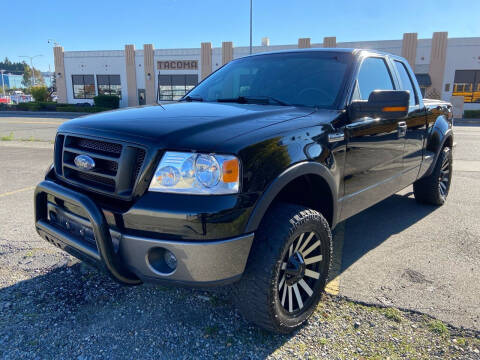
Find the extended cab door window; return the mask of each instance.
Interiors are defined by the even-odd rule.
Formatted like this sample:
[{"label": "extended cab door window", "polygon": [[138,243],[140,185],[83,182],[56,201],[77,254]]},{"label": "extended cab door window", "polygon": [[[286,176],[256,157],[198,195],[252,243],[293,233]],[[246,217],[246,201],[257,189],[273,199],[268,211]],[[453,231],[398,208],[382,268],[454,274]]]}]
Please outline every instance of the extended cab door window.
[{"label": "extended cab door window", "polygon": [[415,91],[410,77],[408,73],[404,64],[396,60],[395,59],[394,63],[399,76],[400,77],[401,87],[402,90],[406,90],[410,92],[410,101],[409,105],[414,106],[418,105],[418,97]]},{"label": "extended cab door window", "polygon": [[371,92],[375,90],[393,90],[394,88],[392,77],[383,58],[369,57],[364,60],[359,71],[357,79],[355,91],[352,100],[367,100]]},{"label": "extended cab door window", "polygon": [[423,145],[426,134],[426,114],[423,108],[419,106],[420,100],[412,79],[413,74],[408,69],[404,62],[395,59],[393,63],[397,72],[400,84],[400,89],[410,91],[409,111],[407,117],[402,120],[406,123],[405,142],[404,167],[404,174],[402,178],[403,184],[406,186],[415,181],[418,173],[418,168],[421,164],[423,153]]}]

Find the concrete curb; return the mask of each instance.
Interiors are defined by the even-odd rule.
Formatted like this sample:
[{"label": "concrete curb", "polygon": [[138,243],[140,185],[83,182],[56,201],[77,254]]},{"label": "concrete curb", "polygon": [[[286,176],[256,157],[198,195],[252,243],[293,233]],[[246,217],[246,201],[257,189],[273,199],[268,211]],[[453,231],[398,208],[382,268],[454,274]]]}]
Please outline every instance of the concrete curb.
[{"label": "concrete curb", "polygon": [[461,119],[454,119],[453,124],[456,125],[480,125],[480,119],[468,118],[463,118]]},{"label": "concrete curb", "polygon": [[0,116],[8,115],[15,116],[28,116],[32,117],[37,116],[59,117],[63,116],[76,117],[92,114],[91,113],[79,112],[65,112],[45,111],[0,111]]}]

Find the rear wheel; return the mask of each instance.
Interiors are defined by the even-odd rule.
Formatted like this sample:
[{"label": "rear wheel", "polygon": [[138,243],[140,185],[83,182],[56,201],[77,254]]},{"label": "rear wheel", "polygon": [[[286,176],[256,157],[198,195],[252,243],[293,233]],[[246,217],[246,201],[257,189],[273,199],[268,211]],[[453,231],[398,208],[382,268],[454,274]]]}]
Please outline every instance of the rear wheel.
[{"label": "rear wheel", "polygon": [[268,330],[283,333],[287,333],[301,326],[313,313],[324,289],[329,272],[331,255],[331,234],[329,226],[324,217],[317,211],[296,205],[283,203],[275,206],[266,216],[256,234],[245,273],[236,287],[237,294],[235,298],[239,309],[246,318],[256,324]]},{"label": "rear wheel", "polygon": [[415,198],[418,202],[436,205],[443,205],[445,202],[449,192],[452,176],[452,167],[453,161],[451,149],[448,147],[444,147],[441,152],[437,160],[435,167],[430,175],[415,182],[413,186]]}]

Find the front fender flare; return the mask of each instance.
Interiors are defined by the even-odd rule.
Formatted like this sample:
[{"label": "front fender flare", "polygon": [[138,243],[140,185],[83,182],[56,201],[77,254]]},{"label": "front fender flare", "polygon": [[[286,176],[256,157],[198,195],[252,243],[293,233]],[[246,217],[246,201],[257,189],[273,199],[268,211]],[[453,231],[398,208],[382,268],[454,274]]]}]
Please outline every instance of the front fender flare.
[{"label": "front fender flare", "polygon": [[283,172],[269,185],[261,196],[251,214],[245,230],[246,233],[255,231],[259,226],[267,210],[281,190],[294,179],[304,175],[317,175],[326,181],[330,189],[333,201],[332,208],[332,230],[336,224],[338,213],[337,203],[338,193],[336,183],[329,169],[320,163],[306,161],[304,162],[298,163],[290,167]]}]

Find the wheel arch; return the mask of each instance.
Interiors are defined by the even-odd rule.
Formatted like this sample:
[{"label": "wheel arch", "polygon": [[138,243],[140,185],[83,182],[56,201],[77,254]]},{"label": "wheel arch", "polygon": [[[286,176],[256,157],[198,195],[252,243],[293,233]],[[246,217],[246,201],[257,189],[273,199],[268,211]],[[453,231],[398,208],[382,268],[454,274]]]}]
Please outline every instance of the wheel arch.
[{"label": "wheel arch", "polygon": [[[313,162],[301,162],[290,167],[279,175],[267,188],[258,201],[248,221],[246,228],[246,232],[252,232],[256,230],[270,207],[278,201],[284,201],[307,206],[321,212],[328,222],[332,229],[336,224],[338,212],[337,205],[337,189],[335,181],[331,173],[327,167],[319,163]],[[296,193],[292,190],[302,188],[301,192]],[[311,196],[314,194],[318,194],[318,196]]]},{"label": "wheel arch", "polygon": [[431,131],[428,136],[426,150],[431,152],[435,154],[434,160],[431,165],[429,170],[426,172],[425,176],[427,176],[432,172],[440,153],[445,146],[450,146],[448,147],[453,148],[453,135],[452,124],[443,114],[437,118]]}]

